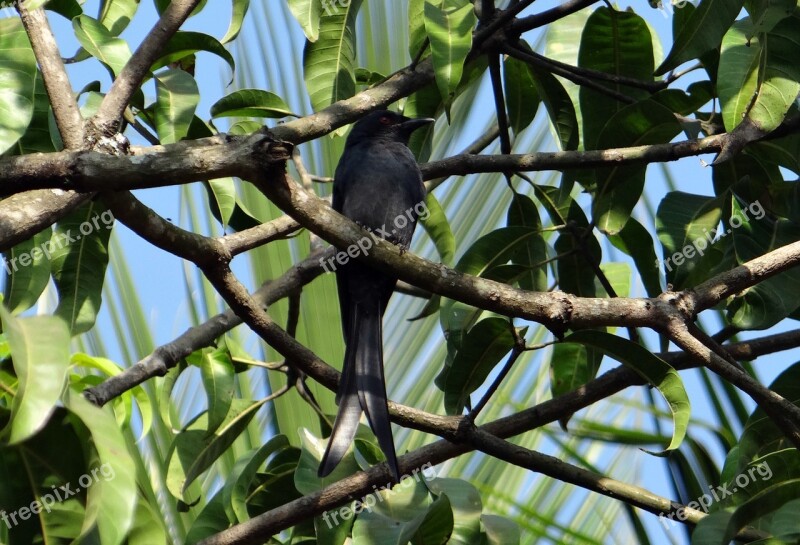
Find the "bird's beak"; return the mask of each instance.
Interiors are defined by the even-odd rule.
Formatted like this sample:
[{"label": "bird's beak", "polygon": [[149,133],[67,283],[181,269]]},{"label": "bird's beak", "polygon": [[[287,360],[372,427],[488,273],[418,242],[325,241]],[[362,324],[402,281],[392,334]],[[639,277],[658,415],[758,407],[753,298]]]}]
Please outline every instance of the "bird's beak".
[{"label": "bird's beak", "polygon": [[412,119],[409,119],[401,123],[401,126],[404,131],[409,134],[421,127],[430,123],[436,122],[434,118],[416,118]]}]

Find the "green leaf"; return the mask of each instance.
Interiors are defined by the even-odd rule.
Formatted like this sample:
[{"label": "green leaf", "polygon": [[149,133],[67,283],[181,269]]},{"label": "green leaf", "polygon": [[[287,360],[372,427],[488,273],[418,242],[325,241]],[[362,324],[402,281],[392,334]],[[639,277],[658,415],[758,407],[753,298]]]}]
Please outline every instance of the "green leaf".
[{"label": "green leaf", "polygon": [[604,332],[589,330],[574,332],[563,341],[577,343],[597,349],[619,361],[636,372],[659,390],[666,400],[673,416],[674,428],[671,442],[664,452],[673,450],[679,447],[686,433],[690,416],[690,404],[688,395],[677,372],[663,360],[659,358],[642,346],[622,338]]},{"label": "green leaf", "polygon": [[[428,193],[425,200],[427,215],[420,217],[420,223],[433,241],[442,262],[447,265],[451,265],[455,252],[455,239],[443,209],[433,193]],[[434,293],[420,312],[409,320],[414,321],[431,315],[440,309],[441,297]]]},{"label": "green leaf", "polygon": [[575,200],[570,199],[569,211],[566,220],[576,227],[576,233],[567,230],[561,231],[554,244],[556,254],[562,256],[558,259],[556,268],[559,287],[563,291],[584,297],[594,297],[596,294],[595,273],[590,263],[600,264],[602,257],[602,250],[593,232],[584,237],[585,230],[589,229],[589,223],[581,208]]},{"label": "green leaf", "polygon": [[290,446],[287,438],[283,435],[277,435],[268,440],[264,445],[250,452],[237,461],[232,471],[228,483],[222,491],[226,499],[225,503],[230,505],[239,523],[250,519],[248,508],[248,498],[257,473],[267,459],[277,452]]},{"label": "green leaf", "polygon": [[[597,142],[599,149],[606,149],[662,143],[667,142],[680,133],[681,127],[671,111],[653,100],[645,100],[622,108],[609,119],[599,136]],[[617,235],[625,226],[641,196],[644,186],[646,166],[633,165],[600,168],[595,170],[597,186],[592,208],[594,222],[603,233]]]},{"label": "green leaf", "polygon": [[744,6],[749,14],[753,24],[752,28],[748,37],[752,37],[760,33],[768,33],[780,22],[784,19],[791,16],[797,7],[797,0],[745,0]]},{"label": "green leaf", "polygon": [[236,193],[235,182],[233,178],[225,178],[213,179],[208,181],[217,209],[220,215],[219,219],[223,226],[223,228],[227,227],[236,208]]},{"label": "green leaf", "polygon": [[748,19],[744,19],[733,24],[722,40],[717,85],[717,91],[722,109],[722,117],[727,131],[733,130],[745,117],[752,101],[758,84],[758,68],[760,61],[760,48],[752,45],[747,37],[747,30],[752,27]]},{"label": "green leaf", "polygon": [[[409,57],[413,59],[417,56],[421,48],[427,37],[425,26],[425,21],[424,12],[426,0],[409,0],[408,5],[409,38],[408,45]],[[437,0],[437,5],[441,5],[441,0]]]},{"label": "green leaf", "polygon": [[[47,153],[56,151],[61,148],[60,137],[51,110],[49,98],[45,89],[41,73],[37,71],[34,80],[33,112],[31,120],[24,134],[17,143],[16,148],[11,151],[17,156],[32,153]],[[56,139],[59,143],[57,147],[55,143]]]},{"label": "green leaf", "polygon": [[[322,9],[322,0],[288,0],[288,6],[295,19],[299,22],[308,41],[313,42],[318,40],[320,28],[320,20]],[[326,5],[336,2],[338,0],[326,0]]]},{"label": "green leaf", "polygon": [[175,143],[186,137],[196,109],[199,102],[199,90],[194,77],[180,69],[168,69],[155,75],[156,87],[156,98],[154,114],[157,133],[162,144],[168,144]]},{"label": "green leaf", "polygon": [[539,105],[539,98],[535,78],[528,64],[512,57],[507,57],[503,62],[505,90],[505,97],[508,113],[509,123],[515,134],[517,134],[529,125],[533,120]]},{"label": "green leaf", "polygon": [[118,36],[130,23],[136,13],[139,6],[139,0],[102,0],[100,10],[99,22],[108,29],[112,36]]},{"label": "green leaf", "polygon": [[[546,42],[544,53],[547,57],[573,66],[577,65],[582,34],[591,12],[587,10],[580,10],[556,21],[546,26],[545,34]],[[579,98],[580,86],[562,78],[557,78],[548,72],[542,71],[558,83],[566,98],[575,121],[572,131],[575,139],[575,148],[563,148],[565,140],[561,136],[562,144],[562,149],[577,149],[580,142],[579,127],[583,127]],[[520,41],[526,48],[530,48],[528,44]],[[563,104],[563,110],[567,111],[567,104]],[[540,95],[545,99],[540,87]]]},{"label": "green leaf", "polygon": [[2,18],[0,22],[0,73],[5,74],[0,80],[0,153],[3,153],[14,145],[24,134],[33,117],[34,107],[35,76],[37,72],[36,61],[25,31],[18,18]]},{"label": "green leaf", "polygon": [[208,469],[214,461],[227,450],[245,429],[267,398],[254,402],[244,399],[234,399],[222,426],[217,429],[210,438],[207,430],[194,428],[204,424],[205,416],[194,423],[189,430],[183,431],[176,437],[170,459],[167,483],[170,491],[177,498],[185,497],[186,490],[198,476]]},{"label": "green leaf", "polygon": [[500,516],[487,514],[481,515],[481,521],[486,537],[486,541],[487,545],[519,545],[521,537],[520,528],[514,521],[508,518]]},{"label": "green leaf", "polygon": [[554,398],[577,389],[587,383],[595,377],[602,361],[602,355],[596,351],[577,343],[565,342],[560,342],[553,347],[550,360],[551,391]]},{"label": "green leaf", "polygon": [[59,303],[55,313],[66,321],[72,334],[76,335],[92,328],[100,309],[105,272],[108,261],[108,244],[114,219],[110,211],[106,209],[97,201],[92,201],[81,206],[59,221],[53,234],[52,244],[52,271],[59,297]]},{"label": "green leaf", "polygon": [[656,213],[656,228],[659,239],[663,247],[664,266],[668,283],[673,285],[673,289],[683,289],[687,284],[694,269],[699,266],[703,253],[714,243],[716,232],[721,216],[721,201],[717,198],[694,195],[678,191],[668,193],[660,203]]},{"label": "green leaf", "polygon": [[[630,264],[623,262],[601,263],[600,268],[614,291],[618,297],[630,297],[631,273]],[[600,283],[598,278],[598,290],[602,289],[605,293],[605,289]]]},{"label": "green leaf", "polygon": [[119,74],[132,55],[127,43],[123,40],[114,36],[108,29],[95,19],[85,15],[81,15],[72,20],[74,32],[79,43],[90,55],[96,58],[109,69],[114,77]]},{"label": "green leaf", "polygon": [[547,246],[541,233],[541,222],[536,205],[529,197],[515,192],[507,214],[507,226],[517,225],[526,226],[539,232],[533,236],[526,243],[521,245],[518,252],[511,256],[512,263],[525,267],[527,271],[518,278],[519,288],[531,291],[547,291],[547,267],[545,263],[548,257],[547,252]]},{"label": "green leaf", "polygon": [[494,368],[513,347],[516,341],[511,330],[511,325],[507,319],[491,317],[482,320],[469,330],[447,374],[444,384],[444,404],[447,414],[461,414],[464,407],[468,405],[470,394],[480,387]]},{"label": "green leaf", "polygon": [[655,252],[653,239],[649,231],[639,222],[634,218],[629,218],[624,227],[617,235],[609,236],[609,240],[614,246],[632,257],[640,276],[649,297],[657,297],[661,292],[659,272],[660,266]]},{"label": "green leaf", "polygon": [[[533,237],[540,236],[538,230],[523,226],[510,226],[493,231],[475,241],[467,250],[455,266],[456,270],[472,275],[487,277],[491,271],[518,255]],[[477,320],[483,310],[446,298],[440,309],[440,320],[448,345],[448,356],[445,368],[437,379],[442,385],[452,359],[457,352],[464,334]]]},{"label": "green leaf", "polygon": [[80,5],[77,0],[51,0],[45,3],[45,9],[55,12],[67,19],[71,20],[82,13],[81,3]]},{"label": "green leaf", "polygon": [[362,85],[370,87],[379,83],[385,79],[384,75],[377,72],[374,72],[364,68],[358,68],[355,72],[356,82],[358,85]]},{"label": "green leaf", "polygon": [[136,507],[134,518],[134,522],[127,537],[127,545],[151,545],[155,543],[168,543],[168,537],[159,513],[144,498],[139,498]]},{"label": "green leaf", "polygon": [[304,76],[313,109],[318,111],[337,101],[351,97],[355,94],[356,44],[355,22],[362,0],[350,0],[346,2],[333,1],[329,5],[331,9],[321,14],[319,36],[316,41],[306,43],[303,56]]},{"label": "green leaf", "polygon": [[133,459],[128,451],[126,441],[111,410],[99,408],[86,401],[80,393],[67,390],[64,397],[65,407],[79,418],[84,425],[89,429],[94,447],[102,464],[99,468],[103,473],[93,472],[94,482],[87,490],[86,516],[83,522],[81,536],[87,536],[96,524],[101,543],[112,545],[123,543],[133,522],[137,496],[136,470]]},{"label": "green leaf", "polygon": [[683,115],[688,115],[694,113],[701,107],[709,103],[714,97],[713,84],[707,80],[694,82],[689,85],[686,91],[678,89],[665,89],[654,94],[652,99],[668,108],[674,112]]},{"label": "green leaf", "polygon": [[531,67],[535,78],[535,82],[538,94],[546,108],[552,125],[558,138],[560,150],[577,150],[580,139],[579,125],[575,107],[569,95],[562,84],[551,73]]},{"label": "green leaf", "polygon": [[[765,280],[748,289],[730,302],[728,306],[728,316],[732,324],[742,329],[765,329],[779,322],[800,306],[800,271],[793,268]],[[794,222],[782,219],[775,219],[765,216],[763,208],[761,218],[754,214],[753,205],[743,206],[735,197],[732,201],[732,214],[728,231],[732,233],[737,262],[741,264],[771,251],[800,239],[800,228]]]},{"label": "green leaf", "polygon": [[655,72],[656,75],[661,75],[687,61],[697,58],[718,46],[722,38],[734,22],[742,8],[745,0],[702,0],[698,6],[693,12],[677,37],[668,56]]},{"label": "green leaf", "polygon": [[800,68],[797,62],[797,56],[800,51],[800,9],[797,9],[792,17],[781,20],[768,34],[759,36],[764,41],[758,45],[766,52],[766,60],[759,73],[759,82],[758,93],[752,107],[748,113],[748,117],[761,132],[770,132],[780,125],[800,92]]},{"label": "green leaf", "polygon": [[432,58],[437,85],[449,116],[449,105],[462,78],[464,62],[472,44],[472,32],[476,22],[472,3],[467,0],[443,0],[440,7],[430,1],[426,1],[424,8],[425,29],[431,44]]},{"label": "green leaf", "polygon": [[433,494],[439,496],[446,494],[451,506],[453,514],[453,532],[448,543],[465,544],[481,543],[480,530],[482,503],[478,490],[470,483],[460,479],[444,478],[426,479],[426,483]]},{"label": "green leaf", "polygon": [[763,134],[772,131],[781,124],[800,91],[800,70],[797,66],[796,60],[800,38],[800,9],[793,16],[782,20],[768,34],[760,33],[751,40],[747,36],[754,31],[750,19],[739,20],[725,36],[720,61],[718,90],[726,129],[730,132],[746,118]]},{"label": "green leaf", "polygon": [[440,203],[432,193],[427,193],[425,202],[427,214],[419,218],[423,227],[433,241],[442,262],[447,265],[451,264],[455,254],[456,244],[455,239],[444,211]]},{"label": "green leaf", "polygon": [[221,41],[222,44],[226,44],[233,41],[239,35],[246,15],[249,9],[250,0],[232,0],[232,16],[230,24],[224,36]]},{"label": "green leaf", "polygon": [[208,433],[212,434],[216,431],[225,419],[230,408],[235,390],[234,383],[234,370],[230,355],[226,349],[218,348],[204,351],[200,364],[201,376],[208,400]]},{"label": "green leaf", "polygon": [[731,541],[737,533],[753,522],[788,505],[794,508],[796,526],[796,510],[800,505],[800,479],[795,479],[778,483],[757,494],[734,510],[725,510],[716,512],[701,520],[694,532],[698,535],[693,535],[692,544],[702,544],[725,545]]},{"label": "green leaf", "polygon": [[522,244],[538,234],[538,230],[530,227],[516,225],[497,229],[481,237],[467,249],[456,265],[455,269],[469,275],[481,276],[495,266],[508,262],[519,250]]},{"label": "green leaf", "polygon": [[27,318],[13,318],[4,306],[0,305],[0,318],[2,318],[3,331],[8,342],[18,383],[11,407],[10,421],[1,434],[8,436],[8,444],[15,444],[24,441],[36,433],[44,426],[56,407],[64,387],[69,361],[69,333],[63,320],[54,316],[39,316]]},{"label": "green leaf", "polygon": [[[602,71],[613,75],[630,77],[643,81],[653,81],[653,70],[654,60],[652,38],[646,22],[635,13],[612,10],[607,7],[599,7],[588,19],[582,35],[578,63],[580,67]],[[582,113],[583,131],[583,140],[585,149],[600,149],[599,138],[602,131],[612,117],[626,106],[623,102],[585,87],[580,87],[580,108]],[[609,89],[635,99],[649,99],[649,92],[620,84],[597,82]]]},{"label": "green leaf", "polygon": [[[192,523],[186,535],[186,543],[196,544],[204,539],[224,530],[230,527],[230,521],[225,510],[223,491],[218,491],[204,506]],[[151,545],[147,542],[141,545]]]},{"label": "green leaf", "polygon": [[26,310],[34,305],[48,284],[50,277],[50,257],[49,253],[52,230],[48,228],[37,233],[31,238],[16,245],[5,254],[6,259],[5,266],[8,276],[5,288],[4,301],[11,313],[16,314]]},{"label": "green leaf", "polygon": [[212,118],[227,117],[251,117],[280,118],[288,116],[295,116],[283,100],[279,96],[267,91],[256,89],[242,89],[225,96],[212,105],[210,111]]},{"label": "green leaf", "polygon": [[159,52],[159,57],[151,67],[151,71],[155,71],[160,68],[179,61],[189,56],[201,51],[209,52],[223,59],[228,65],[233,73],[235,70],[235,60],[222,43],[212,36],[200,32],[182,31],[177,31],[167,43]]}]

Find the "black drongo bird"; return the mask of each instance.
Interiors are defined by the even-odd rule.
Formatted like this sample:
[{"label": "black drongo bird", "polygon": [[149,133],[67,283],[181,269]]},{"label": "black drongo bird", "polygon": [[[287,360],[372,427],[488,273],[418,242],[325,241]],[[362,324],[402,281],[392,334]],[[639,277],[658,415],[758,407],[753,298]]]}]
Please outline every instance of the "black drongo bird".
[{"label": "black drongo bird", "polygon": [[[368,229],[403,248],[408,248],[420,211],[424,211],[425,190],[419,168],[407,145],[412,132],[434,119],[411,119],[390,111],[377,111],[369,114],[356,123],[347,139],[344,151],[335,173],[332,208]],[[396,481],[400,479],[389,418],[383,367],[382,338],[382,318],[398,278],[355,259],[336,269],[343,332],[346,345],[342,376],[336,399],[339,409],[319,471],[320,476],[327,476],[342,459],[353,440],[363,410]]]}]

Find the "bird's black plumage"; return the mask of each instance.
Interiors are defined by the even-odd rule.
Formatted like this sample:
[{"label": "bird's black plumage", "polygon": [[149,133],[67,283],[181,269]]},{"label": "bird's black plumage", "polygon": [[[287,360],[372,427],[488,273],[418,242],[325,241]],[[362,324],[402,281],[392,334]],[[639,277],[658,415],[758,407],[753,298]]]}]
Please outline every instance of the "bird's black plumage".
[{"label": "bird's black plumage", "polygon": [[[434,120],[428,119],[410,119],[391,111],[377,111],[369,114],[356,123],[348,137],[344,151],[335,173],[333,204],[334,209],[377,234],[388,233],[387,239],[404,248],[410,244],[420,210],[424,210],[425,190],[419,168],[407,144],[412,131]],[[352,442],[363,410],[395,478],[400,479],[389,418],[383,368],[382,339],[382,318],[397,281],[396,277],[375,269],[356,258],[336,269],[343,330],[346,347],[342,376],[337,395],[339,409],[319,471],[320,476],[327,476],[340,461]]]}]

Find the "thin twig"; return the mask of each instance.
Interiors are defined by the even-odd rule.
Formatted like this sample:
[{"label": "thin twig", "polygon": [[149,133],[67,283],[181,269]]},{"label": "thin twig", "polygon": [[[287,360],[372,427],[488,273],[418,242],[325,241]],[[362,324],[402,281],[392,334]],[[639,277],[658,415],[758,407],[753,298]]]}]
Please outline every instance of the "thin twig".
[{"label": "thin twig", "polygon": [[147,35],[133,54],[114,81],[108,93],[104,98],[96,114],[91,120],[95,127],[104,135],[111,135],[117,131],[118,122],[133,95],[139,87],[153,64],[162,53],[164,47],[178,30],[201,0],[172,0],[162,14],[159,20]]},{"label": "thin twig", "polygon": [[504,52],[513,57],[537,66],[545,68],[549,71],[579,85],[610,97],[620,102],[627,104],[632,104],[636,102],[636,99],[614,90],[587,77],[562,68],[552,64],[543,62],[538,58],[519,48],[509,44],[505,47]]}]

